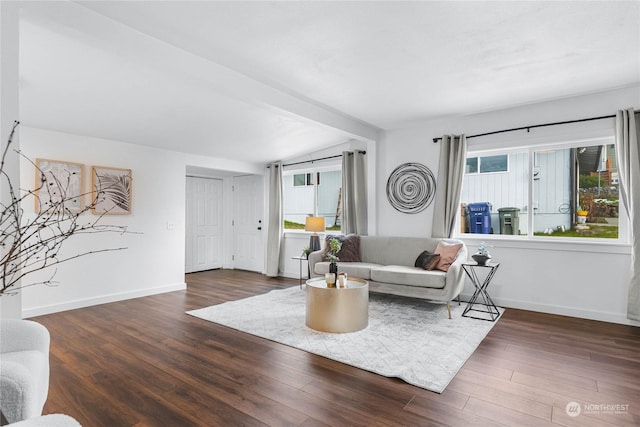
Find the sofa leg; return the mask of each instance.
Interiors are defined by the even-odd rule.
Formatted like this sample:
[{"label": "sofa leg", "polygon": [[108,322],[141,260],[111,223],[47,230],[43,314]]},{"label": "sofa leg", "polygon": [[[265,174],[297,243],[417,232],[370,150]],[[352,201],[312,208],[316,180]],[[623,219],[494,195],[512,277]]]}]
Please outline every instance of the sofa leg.
[{"label": "sofa leg", "polygon": [[448,318],[451,319],[452,317],[451,318],[451,313],[450,302],[447,301],[446,305],[447,305],[448,314]]}]

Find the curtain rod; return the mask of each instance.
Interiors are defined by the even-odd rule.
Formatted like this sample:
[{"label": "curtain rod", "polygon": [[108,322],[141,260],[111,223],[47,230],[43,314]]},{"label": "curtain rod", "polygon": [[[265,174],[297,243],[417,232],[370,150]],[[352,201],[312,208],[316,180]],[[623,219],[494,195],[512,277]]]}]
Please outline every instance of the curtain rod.
[{"label": "curtain rod", "polygon": [[[568,124],[575,123],[598,120],[604,119],[615,118],[617,115],[607,115],[609,116],[604,116],[581,119],[572,120],[557,122],[548,123],[533,125],[501,130],[495,131],[479,134],[467,136],[467,139],[484,136],[503,133],[524,130],[530,131],[530,129],[549,126]],[[442,137],[436,137],[438,138],[433,138],[433,142],[436,143],[442,140]],[[636,111],[635,114],[639,114],[640,111]]]},{"label": "curtain rod", "polygon": [[[286,164],[281,165],[284,167],[301,164],[308,163],[313,163],[313,162],[325,160],[342,157],[342,154],[338,155],[335,155],[316,159],[308,160],[297,162]],[[366,154],[366,151],[360,150],[354,150],[364,154]],[[270,165],[266,167],[269,169]],[[349,154],[353,154],[351,151]]]}]

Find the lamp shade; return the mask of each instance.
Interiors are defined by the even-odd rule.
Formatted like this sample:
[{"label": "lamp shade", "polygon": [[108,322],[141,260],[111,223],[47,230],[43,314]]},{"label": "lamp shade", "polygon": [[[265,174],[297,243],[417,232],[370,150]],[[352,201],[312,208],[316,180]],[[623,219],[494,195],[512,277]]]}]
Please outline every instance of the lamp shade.
[{"label": "lamp shade", "polygon": [[326,231],[325,230],[325,221],[324,217],[306,217],[305,227],[305,231],[318,232]]}]

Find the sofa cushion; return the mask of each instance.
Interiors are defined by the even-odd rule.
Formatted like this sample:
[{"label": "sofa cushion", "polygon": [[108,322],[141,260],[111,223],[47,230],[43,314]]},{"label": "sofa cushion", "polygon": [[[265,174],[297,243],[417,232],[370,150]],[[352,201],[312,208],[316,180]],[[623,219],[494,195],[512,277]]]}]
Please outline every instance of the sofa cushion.
[{"label": "sofa cushion", "polygon": [[446,272],[455,260],[459,252],[463,245],[461,244],[449,244],[446,242],[442,241],[438,243],[436,248],[435,253],[440,254],[440,257],[435,269],[440,270]]},{"label": "sofa cushion", "polygon": [[376,267],[371,270],[371,279],[378,282],[403,285],[420,287],[424,287],[440,289],[444,288],[446,283],[446,273],[438,270],[429,271],[416,267],[393,265]]},{"label": "sofa cushion", "polygon": [[[362,262],[342,263],[338,263],[338,271],[346,273],[350,277],[355,277],[367,280],[371,280],[371,269],[380,267],[379,264],[366,263]],[[315,264],[314,273],[322,275],[329,272],[329,262],[319,262]]]},{"label": "sofa cushion", "polygon": [[332,235],[328,234],[325,239],[325,260],[326,258],[326,254],[329,249],[329,241],[332,239],[336,239],[341,242],[342,246],[336,255],[341,262],[361,262],[360,251],[360,236],[355,234],[345,235]]},{"label": "sofa cushion", "polygon": [[442,239],[430,238],[404,237],[380,236],[360,236],[360,237],[360,252],[362,261],[367,262],[376,263],[382,265],[402,265],[413,266],[417,257],[422,251],[427,250],[434,253],[438,242]]},{"label": "sofa cushion", "polygon": [[440,258],[440,254],[432,253],[425,250],[418,257],[415,262],[415,267],[421,268],[425,270],[433,270],[436,266]]}]

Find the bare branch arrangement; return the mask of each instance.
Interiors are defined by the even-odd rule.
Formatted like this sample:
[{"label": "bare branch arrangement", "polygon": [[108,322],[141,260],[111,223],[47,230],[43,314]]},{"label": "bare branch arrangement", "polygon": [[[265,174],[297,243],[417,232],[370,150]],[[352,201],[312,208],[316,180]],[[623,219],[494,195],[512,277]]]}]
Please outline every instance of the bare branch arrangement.
[{"label": "bare branch arrangement", "polygon": [[[6,201],[0,201],[0,295],[14,294],[20,289],[41,284],[50,286],[55,285],[54,279],[57,269],[46,280],[22,285],[22,279],[31,274],[83,256],[104,252],[124,250],[124,247],[93,250],[73,255],[64,255],[60,252],[63,243],[75,235],[101,233],[130,233],[125,226],[106,225],[100,224],[104,214],[89,217],[84,214],[93,209],[102,196],[102,191],[71,195],[69,190],[73,172],[67,172],[61,177],[50,174],[46,175],[33,161],[25,156],[18,150],[13,151],[33,164],[40,178],[34,190],[16,190],[5,168],[5,162],[19,121],[15,121],[1,159],[0,168],[0,178],[10,197]],[[21,206],[29,198],[35,198],[37,208],[33,218],[26,217]],[[69,205],[77,206],[77,200],[89,195],[92,202],[77,209],[70,209]]]}]

